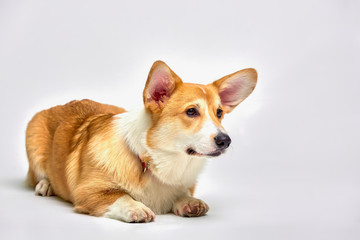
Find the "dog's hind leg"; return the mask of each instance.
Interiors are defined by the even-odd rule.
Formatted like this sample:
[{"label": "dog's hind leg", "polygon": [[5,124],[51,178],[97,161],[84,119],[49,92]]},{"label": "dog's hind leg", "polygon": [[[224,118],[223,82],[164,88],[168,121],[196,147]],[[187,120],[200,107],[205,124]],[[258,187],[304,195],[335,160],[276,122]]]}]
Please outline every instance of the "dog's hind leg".
[{"label": "dog's hind leg", "polygon": [[46,126],[46,112],[43,111],[35,115],[33,119],[29,123],[26,132],[26,149],[29,162],[29,168],[27,178],[27,182],[30,186],[35,187],[35,194],[42,196],[50,196],[55,194],[50,184],[46,174],[46,167],[47,163],[50,159],[51,148],[52,140],[50,133]]},{"label": "dog's hind leg", "polygon": [[50,196],[54,195],[53,192],[52,188],[48,180],[46,179],[41,179],[37,184],[35,188],[35,194],[41,196]]}]

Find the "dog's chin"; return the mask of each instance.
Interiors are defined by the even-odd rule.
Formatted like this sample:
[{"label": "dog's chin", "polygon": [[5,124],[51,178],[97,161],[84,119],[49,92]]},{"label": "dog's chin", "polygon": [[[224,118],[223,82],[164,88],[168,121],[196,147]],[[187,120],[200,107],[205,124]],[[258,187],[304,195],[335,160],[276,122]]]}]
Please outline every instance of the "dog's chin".
[{"label": "dog's chin", "polygon": [[220,156],[223,152],[224,154],[224,150],[216,150],[212,152],[208,153],[200,153],[196,151],[192,148],[188,148],[186,151],[187,154],[192,156],[203,157],[215,157]]}]

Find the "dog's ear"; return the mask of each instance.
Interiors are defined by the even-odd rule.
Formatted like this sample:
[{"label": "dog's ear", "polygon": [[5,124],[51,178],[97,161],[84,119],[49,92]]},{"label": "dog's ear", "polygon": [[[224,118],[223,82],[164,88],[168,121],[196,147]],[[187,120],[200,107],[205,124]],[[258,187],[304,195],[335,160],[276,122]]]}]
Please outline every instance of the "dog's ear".
[{"label": "dog's ear", "polygon": [[145,107],[155,113],[159,112],[163,109],[170,97],[174,91],[182,82],[180,78],[162,61],[156,61],[152,66],[150,71],[148,77],[143,93],[143,99]]},{"label": "dog's ear", "polygon": [[251,94],[255,87],[257,82],[257,74],[256,70],[252,68],[247,68],[249,69],[244,69],[234,73],[226,76],[212,83],[218,90],[221,101],[222,106],[225,113],[229,113],[239,104]]}]

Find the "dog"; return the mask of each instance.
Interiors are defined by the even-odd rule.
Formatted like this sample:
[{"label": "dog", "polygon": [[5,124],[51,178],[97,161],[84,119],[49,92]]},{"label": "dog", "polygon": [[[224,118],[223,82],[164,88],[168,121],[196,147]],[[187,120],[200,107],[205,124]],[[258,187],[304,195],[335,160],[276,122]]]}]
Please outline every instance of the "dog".
[{"label": "dog", "polygon": [[143,107],[130,111],[115,106],[98,103],[90,100],[73,101],[37,113],[28,124],[26,132],[26,148],[29,164],[27,182],[35,188],[35,195],[46,196],[56,195],[73,204],[76,212],[97,216],[101,216],[128,222],[152,222],[157,214],[173,213],[185,217],[194,217],[206,215],[210,207],[203,201],[193,197],[197,177],[204,166],[206,159],[218,156],[224,153],[231,143],[231,139],[221,124],[224,114],[229,113],[254,90],[257,80],[256,69],[248,68],[226,76],[208,85],[185,83],[162,61],[156,61],[151,68],[143,92]]}]

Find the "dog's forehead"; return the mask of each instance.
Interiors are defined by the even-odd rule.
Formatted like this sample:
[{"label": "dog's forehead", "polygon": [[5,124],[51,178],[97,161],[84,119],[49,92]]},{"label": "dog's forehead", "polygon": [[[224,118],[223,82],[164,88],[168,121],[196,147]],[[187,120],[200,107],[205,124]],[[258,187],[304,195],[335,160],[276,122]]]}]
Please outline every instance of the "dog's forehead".
[{"label": "dog's forehead", "polygon": [[188,101],[205,100],[206,104],[211,104],[220,105],[220,98],[217,92],[216,88],[210,85],[205,85],[189,83],[184,83],[182,87],[183,88],[180,88],[182,100]]}]

